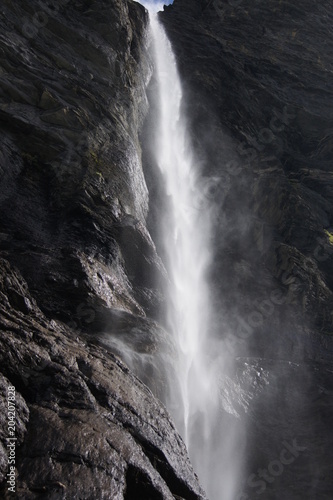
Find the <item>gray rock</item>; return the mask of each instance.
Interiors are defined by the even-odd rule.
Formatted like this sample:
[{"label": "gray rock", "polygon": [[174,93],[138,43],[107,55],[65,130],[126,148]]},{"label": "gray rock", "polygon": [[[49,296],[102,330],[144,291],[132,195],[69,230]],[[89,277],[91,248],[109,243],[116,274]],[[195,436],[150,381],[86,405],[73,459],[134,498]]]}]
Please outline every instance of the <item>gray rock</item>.
[{"label": "gray rock", "polygon": [[[196,499],[205,498],[188,459],[186,449],[163,405],[112,351],[120,354],[118,341],[135,354],[159,355],[172,349],[168,335],[156,321],[164,302],[165,270],[146,227],[149,197],[142,168],[139,133],[148,109],[146,87],[152,72],[152,65],[147,50],[147,11],[135,1],[84,0],[47,2],[19,0],[15,3],[3,1],[0,16],[0,181],[0,282],[1,406],[7,385],[15,385],[17,397],[17,497],[26,499],[39,498],[171,499],[175,498]],[[1,412],[0,479],[4,478],[7,466],[5,413]],[[145,379],[162,398],[163,389],[157,383],[165,374],[155,368]],[[0,497],[11,497],[3,481]]]},{"label": "gray rock", "polygon": [[[333,40],[330,28],[333,15],[331,2],[291,2],[236,0],[176,0],[159,15],[173,44],[186,92],[184,108],[190,118],[191,138],[207,179],[220,179],[216,189],[208,194],[208,204],[212,205],[214,263],[211,270],[215,315],[214,335],[230,347],[227,357],[233,369],[222,383],[221,402],[229,418],[224,416],[228,430],[240,419],[247,434],[247,446],[241,461],[245,466],[241,485],[242,498],[295,499],[331,498],[332,484],[326,465],[332,462],[332,372],[332,253],[332,170],[331,161],[333,118],[332,109],[332,64]],[[251,488],[248,479],[259,469],[265,469],[277,458],[286,439],[297,440],[306,449],[294,465],[275,478]]]},{"label": "gray rock", "polygon": [[[49,321],[36,306],[18,272],[12,270],[8,262],[0,260],[0,300],[1,320],[0,356],[1,368],[6,377],[1,377],[1,408],[5,410],[6,387],[14,384],[17,392],[17,446],[16,465],[18,473],[16,484],[18,498],[127,498],[150,498],[173,499],[175,495],[188,499],[204,498],[188,458],[185,446],[175,429],[166,410],[145,385],[139,381],[119,359],[101,347],[90,345],[77,337],[73,331],[53,320]],[[28,315],[13,307],[8,310],[8,282],[19,285],[34,306]],[[5,412],[1,411],[1,447],[0,459],[2,479],[7,463],[4,449],[6,434]],[[3,498],[10,498],[4,483],[2,489]]]}]

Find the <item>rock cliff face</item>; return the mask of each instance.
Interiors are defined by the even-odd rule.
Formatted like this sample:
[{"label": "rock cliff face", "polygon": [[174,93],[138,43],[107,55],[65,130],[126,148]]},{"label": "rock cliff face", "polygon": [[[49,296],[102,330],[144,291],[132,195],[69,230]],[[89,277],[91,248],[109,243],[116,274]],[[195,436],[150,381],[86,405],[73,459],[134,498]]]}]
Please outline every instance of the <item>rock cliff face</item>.
[{"label": "rock cliff face", "polygon": [[[163,190],[149,177],[150,201],[142,167],[140,133],[149,108],[145,90],[153,70],[147,51],[147,12],[138,3],[128,0],[29,0],[3,0],[0,10],[0,347],[0,466],[1,496],[11,498],[6,485],[8,421],[6,417],[8,386],[16,387],[16,438],[17,496],[21,498],[204,499],[182,442],[156,394],[162,398],[165,376],[157,360],[160,353],[172,353],[172,345],[158,319],[163,309],[166,273],[145,223],[149,214],[151,234],[158,234],[154,200],[163,198]],[[333,210],[331,161],[332,147],[332,2],[257,0],[177,0],[160,15],[175,49],[187,96],[183,107],[189,117],[193,144],[204,175],[203,202],[211,204],[214,221],[214,267],[211,274],[215,311],[214,335],[226,340],[227,356],[233,360],[234,373],[228,372],[221,386],[222,418],[237,418],[248,431],[240,498],[286,499],[317,498],[330,500],[333,487],[330,468],[332,457],[332,395]],[[138,353],[137,371],[156,396],[113,353],[117,351]],[[295,460],[277,471],[277,458],[292,447]],[[150,358],[149,369],[140,373],[140,354]],[[258,476],[262,469],[270,471],[270,481]]]},{"label": "rock cliff face", "polygon": [[[7,261],[1,260],[0,304],[1,316],[1,366],[5,377],[1,376],[2,429],[1,434],[1,480],[7,470],[7,385],[16,386],[17,435],[17,469],[16,498],[98,498],[131,499],[144,498],[161,499],[186,498],[190,499],[203,498],[186,454],[186,450],[165,410],[152,394],[128,369],[120,360],[100,347],[89,344],[78,337],[76,332],[44,316],[37,306],[20,274],[12,269]],[[12,498],[4,482],[2,490],[2,498]]]},{"label": "rock cliff face", "polygon": [[[212,277],[216,314],[215,336],[225,339],[227,357],[232,361],[234,372],[221,388],[225,408],[241,419],[248,430],[247,447],[240,498],[291,499],[321,497],[329,500],[333,485],[328,473],[327,461],[331,461],[333,437],[329,422],[333,414],[332,403],[329,396],[332,386],[332,282],[333,248],[332,149],[333,145],[332,66],[333,42],[331,28],[333,13],[331,2],[294,2],[231,0],[177,0],[159,15],[173,43],[186,91],[185,110],[189,116],[193,143],[200,160],[205,182],[203,188],[209,203],[213,204],[214,230],[214,262]],[[266,469],[278,458],[285,443],[296,439],[302,448],[297,464],[272,473],[266,481],[257,471]]]},{"label": "rock cliff face", "polygon": [[[332,141],[332,108],[329,104],[333,89],[331,80],[333,41],[329,32],[333,9],[329,1],[315,5],[308,1],[299,6],[295,2],[229,1],[196,1],[176,0],[161,17],[173,42],[180,62],[179,67],[186,85],[188,110],[192,120],[193,140],[202,156],[203,170],[206,175],[216,176],[219,184],[215,187],[217,204],[223,197],[226,221],[218,220],[219,228],[224,222],[230,235],[218,233],[218,253],[223,243],[230,247],[233,238],[240,251],[237,262],[249,251],[247,260],[252,268],[264,265],[283,287],[290,285],[284,272],[295,281],[294,289],[289,291],[289,302],[302,311],[314,331],[332,334],[332,222],[331,167]],[[253,276],[246,282],[246,274],[251,275],[251,268],[243,272],[243,283],[236,288],[254,288]],[[264,298],[267,291],[267,282],[257,279],[257,286],[264,284]],[[225,267],[232,270],[226,281],[233,281],[234,265]],[[220,261],[228,259],[226,251]]]},{"label": "rock cliff face", "polygon": [[[102,348],[98,343],[103,335],[108,339],[109,333],[133,351],[148,353],[169,348],[166,334],[155,320],[163,303],[162,289],[165,272],[145,224],[148,205],[148,193],[141,164],[141,150],[138,137],[148,106],[145,90],[153,69],[147,53],[147,11],[138,3],[122,0],[59,0],[52,2],[4,0],[0,10],[0,126],[1,146],[0,241],[1,417],[0,478],[2,482],[1,497],[10,497],[6,482],[8,455],[7,389],[9,385],[16,387],[16,458],[17,476],[16,489],[18,498],[193,499],[204,498],[188,459],[185,448],[163,406],[108,348],[106,339]],[[163,374],[152,372],[150,376],[162,390]]]}]

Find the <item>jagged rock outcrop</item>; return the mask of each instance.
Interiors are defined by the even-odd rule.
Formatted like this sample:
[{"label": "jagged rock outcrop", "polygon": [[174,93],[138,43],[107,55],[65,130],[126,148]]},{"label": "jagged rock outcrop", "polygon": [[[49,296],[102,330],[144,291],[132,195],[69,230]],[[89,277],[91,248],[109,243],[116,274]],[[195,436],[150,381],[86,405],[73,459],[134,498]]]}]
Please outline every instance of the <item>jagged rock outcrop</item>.
[{"label": "jagged rock outcrop", "polygon": [[[214,235],[214,263],[212,271],[216,314],[215,335],[225,339],[226,356],[233,360],[234,372],[221,383],[222,406],[246,425],[247,437],[239,499],[263,498],[267,499],[330,498],[333,486],[326,465],[332,458],[333,435],[329,422],[333,414],[330,396],[332,385],[332,267],[333,263],[332,144],[333,117],[332,110],[332,66],[333,40],[331,30],[333,14],[331,2],[295,2],[232,0],[176,0],[159,15],[173,44],[185,88],[185,109],[189,117],[193,143],[202,166],[206,198],[213,207]],[[257,475],[278,459],[285,442],[295,440],[304,448],[293,465],[285,467],[265,480]]]},{"label": "jagged rock outcrop", "polygon": [[[1,378],[1,395],[6,409],[6,385],[14,385],[16,389],[17,420],[16,435],[18,439],[16,465],[18,472],[16,487],[17,498],[87,498],[122,499],[153,498],[174,499],[176,494],[181,498],[195,499],[203,497],[188,459],[186,450],[166,411],[143,383],[138,380],[120,360],[103,348],[87,343],[69,328],[43,315],[18,272],[12,269],[3,258],[0,262],[1,368],[7,380]],[[1,480],[4,472],[3,462],[6,458],[6,410],[1,417]],[[12,498],[4,482],[1,497]]]},{"label": "jagged rock outcrop", "polygon": [[[147,12],[139,3],[122,0],[60,0],[49,2],[19,0],[15,2],[4,0],[0,10],[0,181],[0,277],[1,409],[7,409],[6,392],[9,383],[16,387],[16,462],[17,472],[16,493],[18,498],[193,499],[204,498],[188,459],[185,448],[163,406],[110,350],[119,352],[119,344],[140,356],[171,349],[167,335],[156,320],[163,304],[164,268],[146,227],[148,193],[142,169],[139,132],[148,108],[145,88],[153,70],[147,51]],[[6,444],[8,433],[6,413],[1,413],[0,480],[4,479],[8,463]],[[162,397],[165,375],[158,366],[151,366],[145,377]],[[3,481],[0,497],[11,496]]]},{"label": "jagged rock outcrop", "polygon": [[10,261],[17,265],[38,296],[41,308],[53,314],[57,311],[63,320],[68,321],[77,316],[77,308],[83,303],[94,308],[106,306],[125,310],[132,314],[144,316],[147,309],[153,317],[161,299],[153,279],[164,273],[144,224],[148,203],[148,194],[141,166],[138,132],[147,108],[145,87],[151,73],[151,65],[146,52],[146,34],[147,14],[141,5],[129,2],[71,2],[59,1],[55,8],[37,3],[19,3],[14,9],[10,2],[4,4],[2,15],[2,60],[1,91],[2,147],[1,244]]}]

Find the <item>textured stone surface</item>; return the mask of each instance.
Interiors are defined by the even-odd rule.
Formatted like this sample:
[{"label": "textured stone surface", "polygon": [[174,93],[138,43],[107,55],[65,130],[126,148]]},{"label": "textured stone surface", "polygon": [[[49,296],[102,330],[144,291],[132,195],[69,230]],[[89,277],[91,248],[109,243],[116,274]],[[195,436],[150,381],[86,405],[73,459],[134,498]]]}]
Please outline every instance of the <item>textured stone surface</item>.
[{"label": "textured stone surface", "polygon": [[[147,14],[138,3],[121,0],[85,0],[45,2],[3,0],[0,11],[0,251],[1,409],[6,408],[5,393],[9,383],[17,388],[17,446],[18,490],[20,498],[58,498],[193,499],[204,498],[181,441],[162,405],[111,351],[131,358],[137,371],[162,399],[166,377],[158,357],[171,355],[173,348],[163,327],[155,321],[163,308],[166,274],[146,226],[149,198],[141,164],[140,130],[148,109],[145,89],[153,69],[147,53]],[[305,449],[298,460],[257,498],[292,500],[302,498],[331,500],[332,421],[332,232],[332,8],[330,2],[279,2],[275,0],[177,0],[161,16],[175,48],[187,95],[184,109],[189,112],[192,138],[205,177],[203,200],[214,201],[214,268],[212,274],[216,336],[221,337],[232,331],[231,356],[236,357],[235,372],[221,382],[222,419],[236,414],[249,430],[244,477],[245,498],[256,498],[246,483],[247,475],[267,467],[280,452],[282,442],[296,439]],[[0,478],[6,472],[6,423],[0,411]],[[154,179],[149,179],[152,205],[164,198]],[[149,212],[152,232],[158,240],[158,210]]]},{"label": "textured stone surface", "polygon": [[[187,452],[166,411],[143,383],[139,381],[119,359],[103,348],[92,345],[77,337],[76,332],[53,320],[48,320],[38,308],[19,273],[11,269],[8,261],[0,260],[0,353],[1,370],[7,378],[1,377],[1,407],[6,406],[6,386],[15,385],[17,393],[17,448],[16,463],[18,474],[16,486],[18,498],[105,498],[134,499],[141,498],[172,499],[176,495],[181,498],[190,499],[204,498],[187,456]],[[6,412],[1,412],[0,461],[2,475],[6,461],[5,441],[6,437]],[[10,304],[13,292],[30,303],[30,311]],[[4,498],[10,498],[4,483],[2,493]]]},{"label": "textured stone surface", "polygon": [[[211,277],[214,289],[215,335],[226,340],[227,358],[233,359],[234,369],[228,381],[221,381],[222,403],[226,411],[243,420],[248,438],[242,486],[244,494],[241,499],[264,498],[270,499],[331,498],[332,484],[326,464],[332,461],[333,434],[329,423],[333,414],[331,398],[332,382],[332,253],[333,204],[332,145],[333,116],[332,111],[332,65],[333,43],[331,28],[333,13],[331,2],[295,2],[232,0],[177,0],[159,15],[172,41],[185,87],[185,108],[190,118],[191,134],[205,178],[203,186],[208,202],[213,204],[212,217],[214,224],[214,260]],[[265,492],[246,483],[250,474],[267,467],[279,455],[283,441],[297,439],[306,449],[300,458],[271,483],[267,482]]]},{"label": "textured stone surface", "polygon": [[[215,257],[212,277],[218,308],[224,303],[223,314],[232,329],[236,329],[239,316],[247,321],[252,312],[259,311],[264,301],[279,288],[285,299],[282,307],[274,307],[273,314],[266,314],[264,325],[256,325],[253,346],[255,353],[261,355],[260,346],[268,336],[272,351],[285,350],[287,355],[297,355],[299,339],[296,332],[305,336],[301,344],[312,344],[306,356],[324,358],[326,353],[312,336],[332,333],[332,199],[331,190],[332,106],[331,57],[333,44],[329,29],[332,10],[329,2],[322,4],[304,3],[300,9],[296,3],[262,2],[187,1],[177,0],[160,15],[174,44],[185,86],[185,109],[190,117],[193,143],[200,159],[203,172],[211,183],[208,199],[213,202]],[[281,341],[281,331],[289,329],[289,339]],[[265,354],[269,347],[266,342]]]},{"label": "textured stone surface", "polygon": [[[157,275],[160,280],[163,270],[152,241],[144,226],[148,203],[148,194],[141,166],[138,133],[147,109],[145,87],[152,71],[146,49],[146,32],[147,14],[141,5],[129,2],[56,2],[57,8],[33,2],[22,2],[13,6],[12,2],[4,2],[1,15],[2,28],[0,57],[2,61],[0,114],[1,120],[1,181],[2,185],[0,213],[1,223],[1,247],[7,257],[20,268],[36,296],[42,309],[69,322],[81,304],[122,309],[136,315],[155,314],[162,299],[157,289]],[[45,25],[26,35],[28,25],[38,18]]]},{"label": "textured stone surface", "polygon": [[[167,334],[155,320],[163,303],[165,271],[145,224],[148,206],[148,193],[141,165],[141,150],[138,137],[148,106],[145,89],[153,69],[147,51],[147,13],[138,3],[122,0],[85,0],[45,2],[20,0],[15,3],[5,0],[0,7],[0,255],[0,330],[1,356],[0,403],[2,411],[6,406],[6,387],[15,385],[17,393],[17,498],[34,498],[195,499],[204,497],[187,457],[185,448],[163,406],[112,352],[136,354],[137,372],[142,374],[141,358],[152,359],[172,350]],[[159,365],[147,364],[145,379],[162,399],[166,377]],[[0,413],[0,480],[5,476],[7,463],[6,438],[8,433],[5,410]],[[0,497],[10,497],[3,482]]]},{"label": "textured stone surface", "polygon": [[[177,0],[161,16],[177,53],[188,96],[187,107],[192,119],[193,140],[203,158],[203,167],[206,174],[220,176],[223,189],[216,189],[219,215],[217,230],[218,260],[231,263],[224,268],[232,270],[227,285],[232,293],[232,276],[238,273],[226,247],[232,247],[238,262],[249,248],[250,272],[258,275],[263,264],[282,286],[286,285],[282,277],[284,271],[299,279],[300,285],[293,290],[291,300],[307,317],[314,329],[330,334],[332,330],[332,261],[333,248],[327,232],[332,232],[332,177],[331,168],[333,115],[330,104],[332,95],[332,65],[333,41],[330,32],[330,22],[333,14],[330,2],[319,3],[305,2],[301,7],[294,3],[233,1]],[[317,275],[317,285],[308,287],[311,271]],[[246,289],[257,285],[246,282],[246,271],[241,278]],[[263,298],[267,290],[267,284],[259,278],[256,284],[264,283]],[[237,246],[240,250],[240,256],[234,251]]]}]

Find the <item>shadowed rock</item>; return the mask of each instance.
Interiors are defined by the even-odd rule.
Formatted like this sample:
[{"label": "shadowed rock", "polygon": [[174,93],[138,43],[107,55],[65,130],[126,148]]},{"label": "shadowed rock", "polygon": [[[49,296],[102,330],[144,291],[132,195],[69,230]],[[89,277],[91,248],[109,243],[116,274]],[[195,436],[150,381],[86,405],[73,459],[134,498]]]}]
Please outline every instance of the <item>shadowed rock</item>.
[{"label": "shadowed rock", "polygon": [[[101,347],[89,345],[68,328],[53,320],[48,320],[39,309],[18,272],[11,269],[7,261],[0,260],[0,348],[1,368],[5,376],[1,378],[1,406],[3,410],[1,420],[0,471],[3,479],[7,466],[7,451],[6,390],[9,385],[16,385],[16,435],[17,439],[16,458],[17,473],[16,489],[18,498],[118,498],[135,499],[140,491],[144,498],[174,499],[174,495],[190,500],[204,497],[188,459],[185,447],[166,411],[143,383],[139,381],[119,359]],[[9,305],[9,296],[13,289],[30,301],[31,309],[28,313]],[[3,483],[2,494],[4,498],[12,498]]]},{"label": "shadowed rock", "polygon": [[[130,350],[140,356],[170,350],[168,335],[156,321],[164,301],[163,290],[166,277],[163,265],[145,225],[148,207],[148,193],[141,165],[141,150],[138,137],[148,106],[145,90],[153,68],[147,52],[147,13],[143,7],[133,1],[85,0],[45,2],[20,0],[14,3],[6,0],[1,5],[0,28],[0,255],[0,293],[1,365],[0,478],[4,479],[7,468],[6,390],[9,384],[16,387],[16,437],[17,497],[28,498],[197,499],[204,497],[187,457],[185,447],[163,406],[111,351],[121,354]],[[164,374],[157,365],[145,374],[147,382],[163,397]],[[1,497],[11,497],[3,481]]]},{"label": "shadowed rock", "polygon": [[[243,498],[283,498],[289,500],[319,497],[329,500],[333,485],[325,466],[332,461],[332,431],[329,422],[333,413],[331,398],[332,380],[332,270],[333,180],[331,163],[333,119],[332,96],[333,12],[331,2],[295,2],[232,0],[176,0],[159,15],[173,44],[185,88],[184,110],[189,116],[193,143],[205,178],[219,180],[208,196],[214,227],[214,261],[211,274],[215,311],[214,333],[226,348],[225,359],[234,368],[228,378],[221,380],[221,404],[226,412],[241,420],[247,431],[247,449],[244,457],[243,484],[238,485]],[[248,479],[259,469],[265,469],[278,457],[285,438],[298,440],[306,450],[297,462],[277,478],[258,485],[249,484]]]}]

